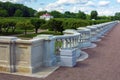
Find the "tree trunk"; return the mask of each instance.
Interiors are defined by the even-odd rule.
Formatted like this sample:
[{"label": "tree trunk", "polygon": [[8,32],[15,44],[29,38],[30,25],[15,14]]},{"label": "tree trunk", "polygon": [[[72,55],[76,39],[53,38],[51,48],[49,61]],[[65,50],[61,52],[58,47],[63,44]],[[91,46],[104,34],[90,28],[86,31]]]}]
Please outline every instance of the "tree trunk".
[{"label": "tree trunk", "polygon": [[12,29],[13,34],[14,33],[16,28],[16,27],[13,26]]},{"label": "tree trunk", "polygon": [[8,26],[6,30],[6,32],[7,34],[10,28],[10,26]]},{"label": "tree trunk", "polygon": [[36,28],[35,31],[36,35],[38,32],[38,28]]},{"label": "tree trunk", "polygon": [[0,27],[0,33],[2,33],[2,27]]},{"label": "tree trunk", "polygon": [[25,29],[25,36],[27,33],[27,29]]}]

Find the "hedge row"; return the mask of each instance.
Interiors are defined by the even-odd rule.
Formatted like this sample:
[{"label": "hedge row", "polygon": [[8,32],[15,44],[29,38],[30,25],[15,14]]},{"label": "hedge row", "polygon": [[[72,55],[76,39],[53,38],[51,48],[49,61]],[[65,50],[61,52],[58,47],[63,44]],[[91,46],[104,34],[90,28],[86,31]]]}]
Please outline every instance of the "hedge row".
[{"label": "hedge row", "polygon": [[[84,27],[89,25],[98,24],[106,22],[108,22],[108,20],[83,20],[71,18],[55,18],[51,20],[45,22],[41,20],[34,18],[0,18],[0,33],[3,32],[9,32],[7,31],[12,30],[12,32],[16,32],[15,31],[18,26],[23,28],[19,28],[21,29],[25,29],[23,30],[27,29],[25,30],[29,29],[27,30],[31,29],[35,30],[35,29],[37,30],[39,28],[52,30],[53,32],[53,30],[56,31],[61,32],[66,29],[77,29],[79,27]],[[33,24],[33,28],[28,28],[32,26]],[[40,26],[37,26],[38,25]],[[27,28],[24,28],[25,27]]]},{"label": "hedge row", "polygon": [[[79,27],[85,27],[89,25],[93,25],[102,23],[107,22],[109,22],[109,20],[83,20],[71,18],[57,18],[53,19],[49,21],[41,27],[45,29],[47,28],[48,29],[53,30],[55,29],[50,29],[54,27],[50,27],[55,25],[57,27],[54,28],[58,27],[60,27],[64,29],[62,30],[67,29],[77,29]],[[58,25],[54,23],[52,22],[53,20],[57,23],[62,22],[62,24],[60,25]],[[58,28],[58,32],[60,29]],[[59,21],[60,22],[58,22],[56,21]],[[52,23],[52,24],[51,25],[51,23]],[[54,25],[53,25],[53,24],[54,24]]]}]

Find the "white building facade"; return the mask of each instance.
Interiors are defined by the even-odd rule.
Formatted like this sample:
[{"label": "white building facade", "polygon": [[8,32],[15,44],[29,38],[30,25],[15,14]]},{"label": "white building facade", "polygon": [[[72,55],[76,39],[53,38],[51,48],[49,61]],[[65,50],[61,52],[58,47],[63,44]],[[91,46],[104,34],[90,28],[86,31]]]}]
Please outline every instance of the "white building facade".
[{"label": "white building facade", "polygon": [[54,18],[54,17],[47,13],[45,15],[44,13],[41,17],[40,15],[40,19],[50,20],[50,19]]}]

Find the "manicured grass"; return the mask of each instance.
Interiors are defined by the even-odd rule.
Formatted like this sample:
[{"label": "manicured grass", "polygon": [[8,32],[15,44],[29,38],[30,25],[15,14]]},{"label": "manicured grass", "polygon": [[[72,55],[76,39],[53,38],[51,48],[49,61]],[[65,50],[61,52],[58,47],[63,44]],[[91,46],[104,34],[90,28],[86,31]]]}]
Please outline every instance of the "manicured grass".
[{"label": "manicured grass", "polygon": [[43,34],[56,35],[63,35],[59,32],[55,33],[54,31],[44,31],[46,32],[41,32],[37,34],[33,33],[34,34],[25,34],[27,35],[23,34],[16,37],[25,38],[32,38],[38,35]]}]

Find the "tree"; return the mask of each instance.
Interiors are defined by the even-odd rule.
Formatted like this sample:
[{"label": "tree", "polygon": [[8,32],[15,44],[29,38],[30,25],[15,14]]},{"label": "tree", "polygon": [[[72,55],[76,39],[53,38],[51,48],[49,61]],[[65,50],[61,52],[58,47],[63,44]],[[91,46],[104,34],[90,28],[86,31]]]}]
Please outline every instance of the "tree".
[{"label": "tree", "polygon": [[15,9],[15,8],[14,4],[10,3],[11,2],[8,2],[4,3],[3,9],[4,8],[6,7],[6,9],[10,17],[14,15]]},{"label": "tree", "polygon": [[63,27],[62,23],[64,23],[60,20],[52,19],[48,22],[49,28],[49,29],[54,30],[56,33],[57,31],[62,33],[63,29],[64,31]]},{"label": "tree", "polygon": [[33,8],[28,8],[29,12],[29,16],[31,17],[35,16],[35,13],[38,12],[32,9]]},{"label": "tree", "polygon": [[77,15],[77,18],[84,19],[86,19],[86,14],[84,12],[80,11],[79,11]]},{"label": "tree", "polygon": [[71,13],[70,11],[66,11],[63,15],[64,15],[64,18],[76,18],[76,13]]},{"label": "tree", "polygon": [[115,13],[115,20],[120,20],[120,12],[116,12],[118,13]]},{"label": "tree", "polygon": [[49,13],[53,16],[55,17],[53,18],[61,18],[62,16],[62,14],[58,11],[52,11]]},{"label": "tree", "polygon": [[23,16],[23,12],[19,9],[17,11],[16,9],[14,16],[17,17],[22,17]]},{"label": "tree", "polygon": [[2,33],[2,28],[3,22],[0,21],[0,33]]},{"label": "tree", "polygon": [[8,14],[7,10],[3,9],[0,9],[0,17],[7,17],[8,15]]},{"label": "tree", "polygon": [[0,32],[4,32],[3,31],[7,33],[8,32],[10,31],[15,32],[16,29],[15,24],[16,26],[16,21],[12,20],[7,20],[9,19],[4,20],[4,18],[0,23]]},{"label": "tree", "polygon": [[[35,15],[33,14],[37,11],[35,10],[34,10],[31,8],[29,8],[25,6],[22,4],[18,4],[7,2],[0,2],[0,9],[2,9],[6,10],[6,11],[8,15],[8,17],[11,17],[15,15],[17,10],[18,10],[18,9],[22,11],[23,16],[21,17],[31,17]],[[3,11],[2,10],[2,12],[3,12]]]},{"label": "tree", "polygon": [[97,11],[91,11],[91,19],[95,19],[96,20],[98,15]]},{"label": "tree", "polygon": [[31,19],[31,23],[34,27],[35,29],[35,33],[38,33],[38,30],[40,27],[41,26],[45,23],[45,20],[41,19]]},{"label": "tree", "polygon": [[19,22],[16,24],[16,28],[17,27],[24,30],[24,34],[26,35],[27,34],[27,30],[29,30],[33,29],[33,25],[28,21],[24,22]]}]

